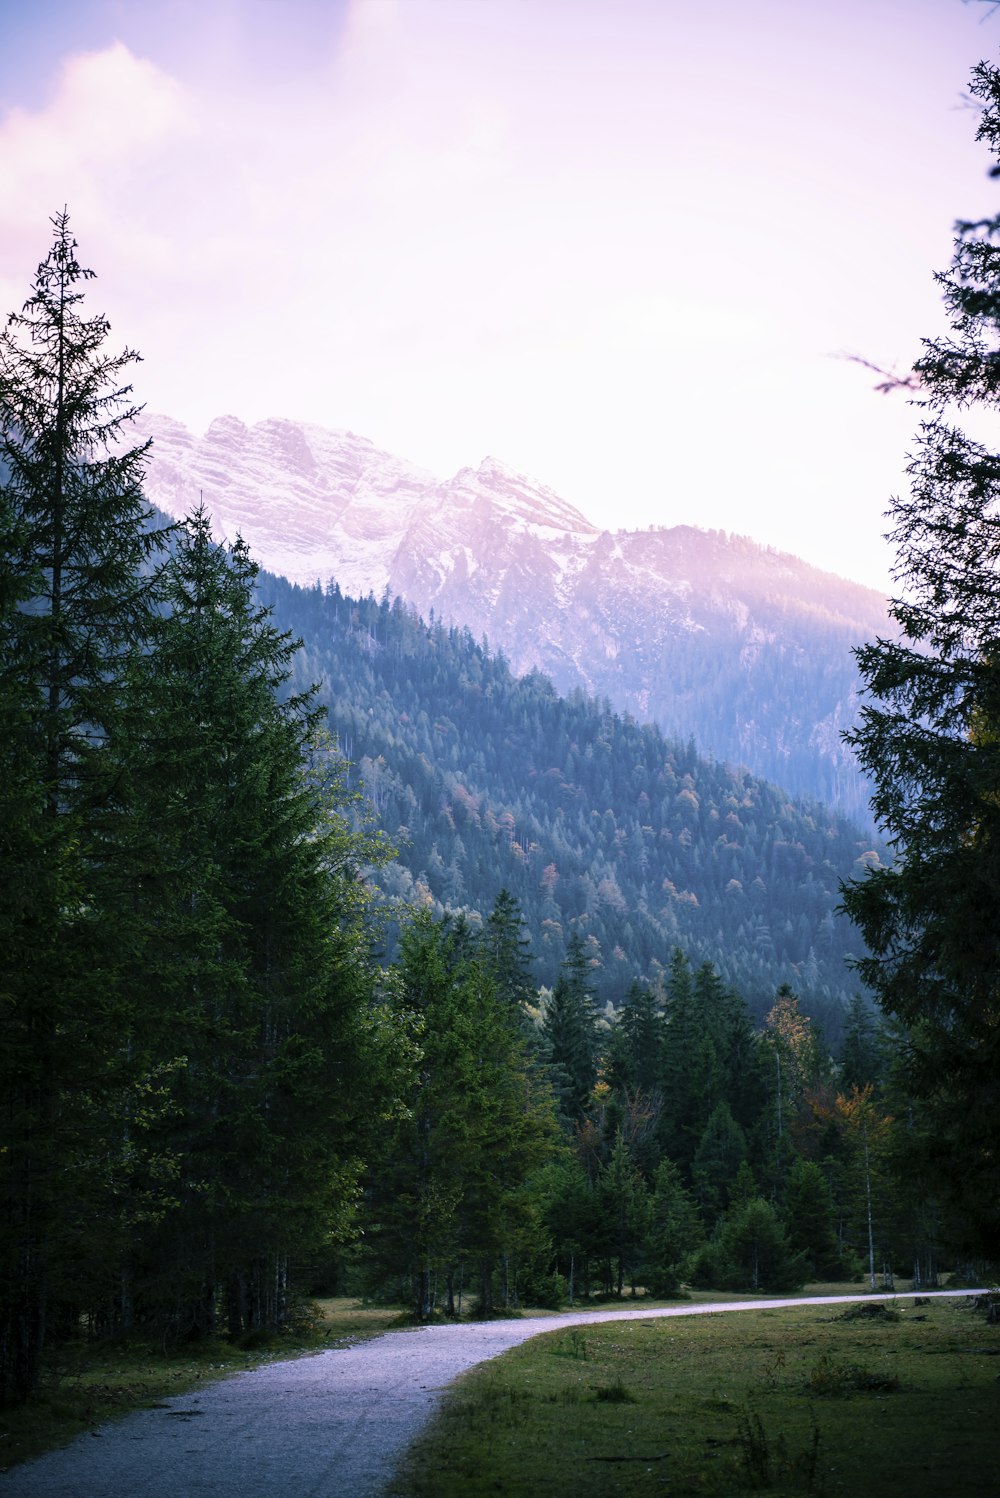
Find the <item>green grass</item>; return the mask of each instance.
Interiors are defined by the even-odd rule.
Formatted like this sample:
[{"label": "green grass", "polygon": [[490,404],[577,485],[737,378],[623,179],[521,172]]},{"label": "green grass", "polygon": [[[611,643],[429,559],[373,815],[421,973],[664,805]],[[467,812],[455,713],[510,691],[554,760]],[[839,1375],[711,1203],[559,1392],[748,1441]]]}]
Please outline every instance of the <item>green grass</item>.
[{"label": "green grass", "polygon": [[338,1298],[317,1302],[318,1313],[311,1322],[289,1333],[260,1341],[245,1339],[251,1345],[235,1346],[222,1339],[184,1347],[164,1355],[163,1348],[132,1343],[67,1346],[52,1354],[39,1389],[24,1407],[0,1411],[0,1471],[66,1443],[79,1434],[136,1409],[148,1407],[168,1397],[186,1393],[199,1386],[277,1360],[343,1346],[377,1335],[400,1322],[399,1309],[366,1307],[353,1298]]},{"label": "green grass", "polygon": [[426,1436],[418,1443],[391,1491],[398,1498],[537,1498],[632,1498],[642,1494],[707,1495],[729,1498],[766,1491],[831,1498],[997,1497],[1000,1485],[995,1426],[1000,1409],[1000,1331],[960,1300],[937,1300],[916,1309],[907,1297],[898,1303],[899,1317],[844,1315],[845,1307],[809,1307],[674,1319],[595,1324],[552,1332],[472,1371],[456,1384]]}]

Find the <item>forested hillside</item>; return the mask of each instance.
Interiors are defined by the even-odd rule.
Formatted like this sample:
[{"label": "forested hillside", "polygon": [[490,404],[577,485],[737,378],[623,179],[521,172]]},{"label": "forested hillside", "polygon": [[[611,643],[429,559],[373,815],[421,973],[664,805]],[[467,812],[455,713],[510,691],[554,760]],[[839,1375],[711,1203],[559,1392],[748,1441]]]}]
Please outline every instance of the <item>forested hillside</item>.
[{"label": "forested hillside", "polygon": [[710,961],[761,1017],[783,981],[795,986],[806,1010],[838,1038],[844,1007],[857,986],[844,958],[861,950],[854,930],[836,911],[839,881],[877,856],[858,829],[819,806],[798,804],[776,786],[700,758],[695,751],[578,693],[562,699],[538,672],[516,679],[502,656],[493,656],[466,632],[422,623],[398,601],[348,600],[336,589],[303,589],[264,573],[260,586],[279,623],[306,641],[294,665],[297,689],[316,681],[344,751],[359,773],[380,825],[399,851],[378,879],[386,894],[440,907],[486,912],[503,886],[517,896],[536,947],[539,981],[551,986],[572,929],[584,935],[595,987],[603,1000],[619,1000],[633,977],[655,977],[679,945],[695,963]]},{"label": "forested hillside", "polygon": [[[678,523],[631,531],[601,530],[561,495],[492,457],[444,481],[352,433],[274,417],[248,426],[234,416],[218,417],[201,436],[168,417],[144,413],[134,431],[152,439],[146,495],[176,519],[188,513],[193,495],[203,494],[218,540],[241,534],[263,566],[302,585],[335,582],[347,596],[398,595],[422,615],[465,628],[505,653],[518,675],[540,669],[565,694],[579,688],[679,739],[693,738],[699,751],[820,801],[871,828],[867,786],[840,734],[856,720],[858,680],[852,649],[890,628],[880,594],[742,536]],[[696,498],[678,496],[668,508],[696,514]]]}]

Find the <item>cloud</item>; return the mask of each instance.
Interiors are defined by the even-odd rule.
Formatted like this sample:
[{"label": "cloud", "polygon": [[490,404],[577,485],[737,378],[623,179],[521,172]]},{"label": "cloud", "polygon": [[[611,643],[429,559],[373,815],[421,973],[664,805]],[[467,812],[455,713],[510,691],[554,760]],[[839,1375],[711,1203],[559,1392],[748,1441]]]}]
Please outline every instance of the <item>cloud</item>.
[{"label": "cloud", "polygon": [[25,270],[39,261],[47,246],[46,220],[67,204],[75,227],[85,226],[88,240],[114,242],[122,228],[123,208],[141,197],[144,184],[163,170],[166,154],[192,133],[192,106],[180,84],[147,61],[136,58],[118,42],[104,51],[80,54],[64,62],[53,95],[43,110],[11,109],[0,123],[0,243],[4,244],[0,272],[5,286],[15,280],[23,288]]}]

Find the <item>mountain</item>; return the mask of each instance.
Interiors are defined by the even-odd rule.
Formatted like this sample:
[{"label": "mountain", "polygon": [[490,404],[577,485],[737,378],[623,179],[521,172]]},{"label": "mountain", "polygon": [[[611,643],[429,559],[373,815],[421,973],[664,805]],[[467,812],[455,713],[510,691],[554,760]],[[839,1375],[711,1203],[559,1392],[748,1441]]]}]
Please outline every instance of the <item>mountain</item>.
[{"label": "mountain", "polygon": [[882,595],[741,537],[687,526],[603,532],[555,493],[490,457],[444,481],[350,433],[274,418],[248,427],[231,415],[216,419],[200,439],[167,416],[142,420],[154,440],[148,476],[149,499],[174,517],[187,512],[201,493],[221,537],[240,533],[267,568],[302,584],[334,578],[347,595],[400,596],[426,616],[467,627],[503,651],[516,674],[541,669],[564,694],[578,687],[680,739],[693,738],[700,751],[867,821],[868,792],[839,734],[854,718],[858,685],[851,648],[888,630]]},{"label": "mountain", "polygon": [[840,1037],[845,1007],[858,986],[844,959],[863,953],[856,929],[839,913],[840,883],[879,858],[856,827],[821,806],[797,803],[774,785],[699,757],[691,745],[665,740],[657,728],[614,713],[578,691],[566,699],[537,671],[518,678],[465,630],[426,625],[398,601],[347,598],[336,587],[304,589],[264,573],[258,587],[278,626],[303,638],[289,691],[315,684],[373,815],[398,851],[377,877],[385,895],[419,905],[468,911],[471,921],[487,916],[501,888],[508,888],[522,905],[536,958],[535,980],[552,985],[572,929],[582,933],[600,997],[620,1003],[633,977],[657,978],[677,946],[696,964],[708,960],[762,1019],[781,983],[789,982],[834,1043]]}]

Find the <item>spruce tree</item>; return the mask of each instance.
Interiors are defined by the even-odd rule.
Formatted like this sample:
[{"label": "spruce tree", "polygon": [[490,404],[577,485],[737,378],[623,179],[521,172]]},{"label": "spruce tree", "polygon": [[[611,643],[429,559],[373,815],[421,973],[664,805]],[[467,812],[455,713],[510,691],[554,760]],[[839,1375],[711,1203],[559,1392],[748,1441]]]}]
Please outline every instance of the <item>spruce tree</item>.
[{"label": "spruce tree", "polygon": [[455,1309],[456,1285],[474,1282],[482,1315],[492,1310],[496,1268],[505,1300],[515,1299],[518,1259],[524,1250],[534,1253],[539,1208],[529,1179],[551,1154],[554,1123],[551,1100],[528,1062],[517,1012],[498,992],[493,972],[460,922],[435,922],[426,911],[418,913],[402,934],[397,995],[419,1053],[405,1100],[406,1111],[384,1133],[367,1194],[365,1245],[370,1279],[378,1288],[411,1297],[415,1315],[426,1321],[439,1297],[451,1313]]},{"label": "spruce tree", "polygon": [[597,1025],[589,969],[582,939],[577,931],[572,931],[567,945],[566,954],[544,1013],[542,1029],[549,1048],[549,1064],[554,1086],[565,1118],[570,1121],[580,1121],[586,1109],[597,1077]]},{"label": "spruce tree", "polygon": [[658,1165],[654,1179],[650,1208],[650,1220],[643,1248],[644,1276],[647,1289],[654,1295],[669,1296],[679,1293],[685,1260],[704,1243],[705,1229],[696,1205],[683,1183],[679,1169],[669,1157],[664,1157]]},{"label": "spruce tree", "polygon": [[853,1267],[837,1240],[835,1207],[829,1183],[819,1165],[812,1161],[799,1158],[795,1162],[789,1174],[784,1214],[785,1229],[791,1249],[806,1254],[810,1281],[839,1280],[847,1277]]},{"label": "spruce tree", "polygon": [[664,1029],[663,1016],[658,993],[651,985],[633,981],[629,986],[624,1005],[619,1014],[615,1032],[620,1038],[622,1084],[629,1088],[639,1088],[648,1095],[656,1089],[659,1077]]},{"label": "spruce tree", "polygon": [[[907,1083],[923,1114],[921,1169],[930,1169],[962,1215],[961,1239],[995,1256],[1000,1232],[1000,1090],[1000,1009],[997,978],[1000,962],[1000,455],[963,429],[962,411],[995,412],[1000,402],[1000,215],[958,224],[952,268],[938,277],[951,323],[951,333],[927,341],[915,368],[922,418],[909,468],[910,492],[892,500],[890,538],[896,548],[894,575],[900,591],[889,608],[900,635],[875,641],[856,652],[868,695],[856,730],[847,735],[874,787],[872,807],[894,853],[893,861],[845,887],[843,904],[865,937],[869,953],[857,966],[885,1011],[905,1024]],[[1000,157],[1000,70],[986,62],[973,69],[971,91],[982,107],[977,137]]]},{"label": "spruce tree", "polygon": [[484,928],[483,937],[484,952],[494,972],[499,996],[514,1007],[527,1005],[535,999],[536,989],[531,977],[531,944],[524,932],[524,920],[520,902],[504,887],[498,894]]},{"label": "spruce tree", "polygon": [[620,1130],[616,1136],[608,1159],[600,1168],[597,1186],[601,1217],[601,1246],[611,1263],[611,1282],[608,1286],[620,1299],[626,1277],[631,1278],[634,1293],[636,1272],[640,1261],[642,1244],[649,1227],[649,1194],[640,1172],[631,1157]]},{"label": "spruce tree", "polygon": [[710,967],[693,978],[687,958],[679,949],[674,949],[668,971],[665,1031],[660,1069],[663,1109],[660,1127],[663,1150],[682,1168],[688,1180],[697,1147],[719,1096],[722,1082],[716,1041],[717,1015],[702,1007],[706,996],[721,997],[721,984],[706,985],[707,974],[714,976]]},{"label": "spruce tree", "polygon": [[349,825],[336,763],[318,741],[319,715],[307,696],[283,696],[297,642],[275,630],[254,591],[257,569],[241,541],[229,552],[212,541],[208,516],[201,507],[179,531],[159,587],[163,610],[151,647],[134,665],[131,714],[119,751],[137,810],[117,863],[131,888],[137,929],[134,981],[143,983],[151,1013],[143,1038],[150,1065],[172,1069],[172,1110],[156,1136],[165,1157],[177,1160],[176,1208],[147,1231],[137,1272],[150,1318],[174,1320],[180,1332],[209,1332],[221,1299],[231,1334],[279,1325],[286,1311],[289,1263],[349,1229],[366,1115],[379,1118],[385,1094],[373,1057],[373,970],[363,923],[365,897],[357,867],[373,850]]},{"label": "spruce tree", "polygon": [[692,1163],[693,1193],[705,1222],[711,1226],[729,1205],[731,1189],[741,1165],[747,1158],[747,1144],[743,1132],[733,1119],[728,1103],[723,1099],[715,1107],[707,1122]]},{"label": "spruce tree", "polygon": [[106,353],[107,319],[83,314],[84,287],[94,274],[80,265],[66,212],[53,218],[53,243],[36,273],[31,295],[0,335],[0,699],[4,765],[0,846],[3,1130],[0,1152],[4,1213],[0,1231],[0,1402],[26,1397],[36,1381],[48,1319],[79,1287],[82,1266],[101,1258],[98,1227],[106,1221],[107,1183],[117,1173],[131,1072],[127,1042],[139,999],[119,982],[117,911],[109,905],[102,881],[110,825],[126,813],[108,744],[122,713],[126,664],[149,632],[148,562],[156,544],[141,491],[145,447],[125,447],[122,429],[136,413],[123,375],[137,355]]}]

